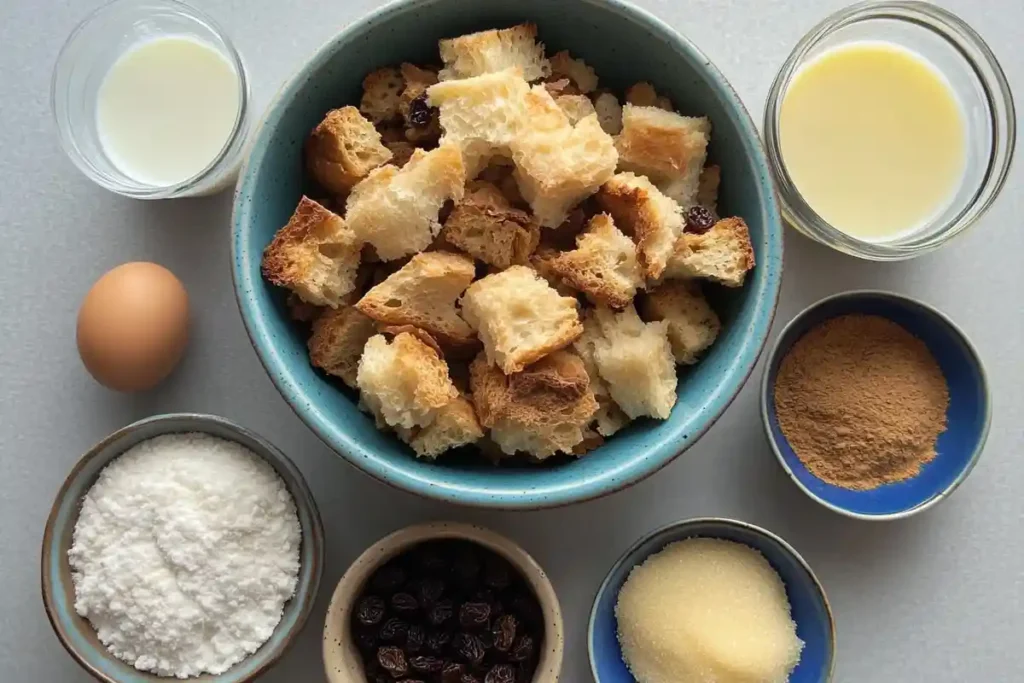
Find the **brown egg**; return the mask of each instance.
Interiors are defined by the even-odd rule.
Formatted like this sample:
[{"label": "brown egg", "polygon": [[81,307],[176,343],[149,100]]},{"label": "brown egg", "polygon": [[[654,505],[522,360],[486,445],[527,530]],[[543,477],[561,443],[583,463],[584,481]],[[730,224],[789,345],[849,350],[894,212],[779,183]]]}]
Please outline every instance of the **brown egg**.
[{"label": "brown egg", "polygon": [[182,356],[188,338],[188,296],[182,284],[170,271],[154,263],[133,262],[116,267],[101,277],[87,293],[79,311],[77,323],[77,342],[79,353],[86,368],[97,381],[112,389],[127,392],[142,391],[153,387],[169,375]]}]

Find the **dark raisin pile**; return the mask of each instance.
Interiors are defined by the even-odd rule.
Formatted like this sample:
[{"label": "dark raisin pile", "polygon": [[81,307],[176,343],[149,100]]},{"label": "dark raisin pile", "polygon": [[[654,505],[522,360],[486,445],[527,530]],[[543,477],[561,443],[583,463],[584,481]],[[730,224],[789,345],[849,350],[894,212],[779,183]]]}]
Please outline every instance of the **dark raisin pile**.
[{"label": "dark raisin pile", "polygon": [[361,654],[368,683],[531,683],[545,633],[541,606],[526,581],[504,558],[474,543],[459,541],[441,541],[422,544],[379,568],[368,581],[353,610],[352,625],[355,643]]},{"label": "dark raisin pile", "polygon": [[410,103],[409,108],[408,121],[410,125],[417,127],[425,127],[430,124],[432,118],[433,112],[432,108],[427,103],[427,95],[424,93],[414,99]]},{"label": "dark raisin pile", "polygon": [[706,232],[714,225],[715,221],[713,216],[709,210],[703,206],[697,205],[689,209],[686,214],[686,220],[685,231],[698,234],[702,234]]}]

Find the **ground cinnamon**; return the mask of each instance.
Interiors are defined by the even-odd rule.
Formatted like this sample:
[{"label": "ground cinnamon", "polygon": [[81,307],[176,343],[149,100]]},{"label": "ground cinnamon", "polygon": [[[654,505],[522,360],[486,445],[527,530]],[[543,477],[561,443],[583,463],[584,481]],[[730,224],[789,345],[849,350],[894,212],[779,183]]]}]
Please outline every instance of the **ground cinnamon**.
[{"label": "ground cinnamon", "polygon": [[782,360],[774,385],[774,401],[780,427],[791,447],[812,474],[828,483],[854,490],[866,490],[913,477],[920,472],[920,467],[934,458],[936,439],[945,429],[949,390],[938,364],[923,342],[895,323],[879,316],[846,315],[823,322],[797,341]]}]

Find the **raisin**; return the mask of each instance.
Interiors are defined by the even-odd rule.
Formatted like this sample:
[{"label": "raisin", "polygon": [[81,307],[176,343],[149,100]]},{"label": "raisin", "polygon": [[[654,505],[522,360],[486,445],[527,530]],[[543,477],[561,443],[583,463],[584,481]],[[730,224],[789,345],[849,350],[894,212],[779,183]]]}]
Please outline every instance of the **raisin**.
[{"label": "raisin", "polygon": [[355,632],[355,643],[358,649],[364,653],[372,653],[377,649],[378,642],[376,634],[369,630],[360,629]]},{"label": "raisin", "polygon": [[373,675],[371,679],[372,683],[391,683],[392,679],[387,674],[383,673],[380,673]]},{"label": "raisin", "polygon": [[465,672],[465,668],[463,664],[455,662],[448,661],[444,663],[441,674],[441,679],[442,683],[459,683],[462,676]]},{"label": "raisin", "polygon": [[491,588],[498,590],[502,590],[510,585],[512,572],[508,562],[496,556],[488,557],[485,563],[484,574],[484,584]]},{"label": "raisin", "polygon": [[475,635],[464,633],[460,633],[455,636],[452,643],[455,653],[468,663],[474,666],[478,665],[483,660],[485,653],[485,649],[480,639]]},{"label": "raisin", "polygon": [[409,659],[409,666],[418,673],[425,674],[439,673],[443,670],[444,664],[443,660],[435,657],[427,656],[417,656]]},{"label": "raisin", "polygon": [[371,579],[370,584],[377,590],[386,594],[390,594],[402,587],[406,580],[406,572],[402,567],[394,563],[389,563],[376,572]]},{"label": "raisin", "polygon": [[465,673],[467,674],[463,674],[460,680],[460,683],[481,683],[478,677],[470,673]]},{"label": "raisin", "polygon": [[515,639],[518,622],[515,616],[510,614],[506,614],[497,619],[493,627],[492,632],[494,639],[494,648],[501,652],[507,652],[511,647]]},{"label": "raisin", "polygon": [[431,109],[427,103],[427,96],[424,92],[410,102],[409,109],[408,122],[412,125],[418,127],[424,127],[430,124],[432,113]]},{"label": "raisin", "polygon": [[392,646],[386,646],[380,648],[377,653],[377,659],[381,667],[387,671],[394,679],[404,675],[408,672],[408,666],[404,652],[400,648]]},{"label": "raisin", "polygon": [[433,578],[427,578],[420,582],[417,588],[417,592],[420,604],[425,607],[429,607],[442,598],[446,588],[445,583],[439,579]]},{"label": "raisin", "polygon": [[404,592],[394,593],[391,599],[391,606],[394,611],[399,614],[406,615],[414,613],[419,609],[419,604],[417,600],[413,595]]},{"label": "raisin", "polygon": [[379,631],[378,636],[381,641],[388,642],[398,642],[402,640],[407,636],[408,630],[408,624],[397,617],[392,617],[386,621]]},{"label": "raisin", "polygon": [[452,641],[452,636],[450,632],[444,631],[432,631],[427,637],[425,644],[428,650],[436,654],[442,653]]},{"label": "raisin", "polygon": [[533,638],[528,634],[523,634],[516,639],[509,653],[508,657],[511,661],[518,662],[526,661],[532,658],[534,654],[535,646]]},{"label": "raisin", "polygon": [[485,678],[483,683],[515,683],[516,679],[516,671],[512,666],[505,664],[499,664],[490,669]]},{"label": "raisin", "polygon": [[416,654],[424,647],[426,636],[424,628],[418,625],[413,625],[408,628],[405,649],[408,654]]},{"label": "raisin", "polygon": [[454,613],[454,606],[451,600],[445,599],[436,602],[429,610],[427,614],[428,621],[435,626],[442,626],[452,618]]},{"label": "raisin", "polygon": [[361,599],[356,608],[356,618],[359,623],[364,626],[374,626],[380,623],[384,617],[386,609],[385,601],[376,595],[368,595]]},{"label": "raisin", "polygon": [[686,218],[685,231],[691,233],[702,234],[708,231],[715,224],[714,217],[707,208],[697,205],[690,208],[686,214]]},{"label": "raisin", "polygon": [[467,630],[476,630],[488,628],[491,612],[491,608],[489,604],[485,602],[466,602],[460,608],[459,617],[460,625]]}]

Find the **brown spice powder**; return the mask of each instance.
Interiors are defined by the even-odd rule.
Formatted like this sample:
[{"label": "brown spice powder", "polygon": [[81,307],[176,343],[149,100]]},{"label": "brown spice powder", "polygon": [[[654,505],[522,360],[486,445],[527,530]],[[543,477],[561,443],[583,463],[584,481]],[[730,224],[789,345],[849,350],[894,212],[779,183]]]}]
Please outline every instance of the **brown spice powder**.
[{"label": "brown spice powder", "polygon": [[878,316],[846,315],[823,322],[797,341],[782,360],[774,386],[774,403],[780,427],[795,453],[813,475],[831,484],[854,490],[868,490],[918,475],[921,466],[935,458],[936,437],[945,430],[949,390],[940,368],[924,343],[894,322]]}]

